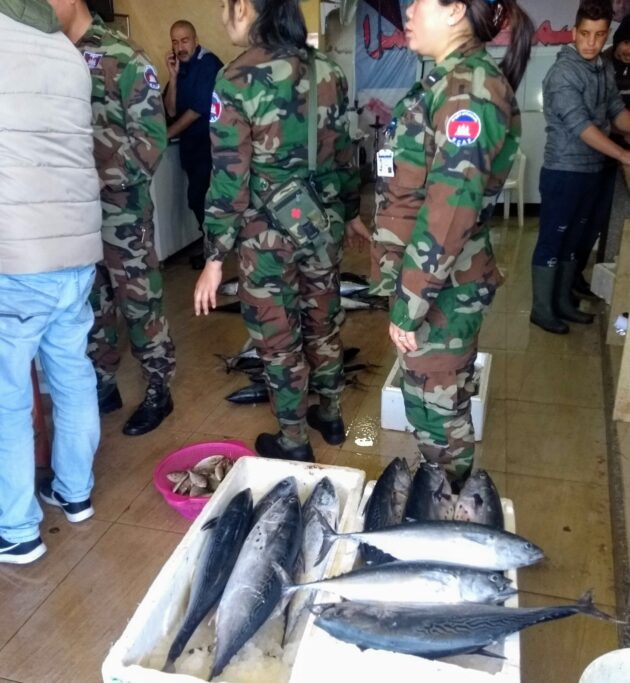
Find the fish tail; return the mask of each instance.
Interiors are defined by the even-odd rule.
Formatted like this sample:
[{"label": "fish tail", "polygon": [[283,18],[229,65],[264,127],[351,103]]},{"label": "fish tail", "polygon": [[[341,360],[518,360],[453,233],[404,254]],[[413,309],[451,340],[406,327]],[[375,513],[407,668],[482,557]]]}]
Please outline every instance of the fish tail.
[{"label": "fish tail", "polygon": [[275,562],[272,562],[272,566],[281,584],[281,588],[283,597],[292,595],[294,593],[299,589],[299,585],[293,585],[291,578],[284,568],[279,563]]},{"label": "fish tail", "polygon": [[318,566],[326,557],[332,546],[339,536],[334,530],[324,516],[319,510],[315,509],[315,513],[322,527],[323,538],[320,551],[314,566]]},{"label": "fish tail", "polygon": [[593,601],[593,591],[589,590],[579,599],[576,606],[580,613],[607,621],[611,623],[622,624],[627,622],[619,620],[596,607]]}]

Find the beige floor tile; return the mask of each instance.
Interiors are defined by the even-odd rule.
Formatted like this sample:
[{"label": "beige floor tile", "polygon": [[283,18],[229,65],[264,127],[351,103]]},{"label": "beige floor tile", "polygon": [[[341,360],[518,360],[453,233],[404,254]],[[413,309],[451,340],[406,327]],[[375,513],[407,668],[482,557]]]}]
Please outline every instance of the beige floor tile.
[{"label": "beige floor tile", "polygon": [[100,540],[26,623],[0,653],[0,676],[9,676],[23,683],[96,683],[101,680],[100,667],[112,643],[118,639],[154,577],[181,539],[181,535],[115,524]]},{"label": "beige floor tile", "polygon": [[551,334],[530,323],[529,312],[507,315],[507,351],[525,351],[538,354],[561,355],[578,355],[599,356],[601,352],[599,325],[576,325],[570,326],[570,333],[566,335],[559,335]]},{"label": "beige floor tile", "polygon": [[605,604],[615,604],[615,599],[610,521],[607,492],[607,487],[590,484],[524,476],[508,473],[505,495],[514,501],[517,533],[543,548],[547,558],[537,565],[519,571],[519,587],[525,591],[573,599],[592,588],[596,600]]},{"label": "beige floor tile", "polygon": [[[490,351],[492,358],[492,363],[489,384],[489,396],[490,400],[505,400],[507,397],[507,361],[508,357],[507,352],[497,349]],[[487,351],[484,347],[480,346],[480,351]]]},{"label": "beige floor tile", "polygon": [[604,416],[601,409],[580,408],[556,405],[551,410],[549,405],[512,401],[508,401],[506,406],[507,416],[507,472],[559,480],[589,483],[607,486],[607,448]]},{"label": "beige floor tile", "polygon": [[517,400],[558,405],[597,408],[603,407],[603,394],[601,364],[599,357],[585,356],[562,356],[527,352],[506,354],[507,372],[507,398]]},{"label": "beige floor tile", "polygon": [[475,467],[489,470],[495,472],[506,472],[507,427],[506,418],[506,401],[490,398],[484,426],[483,439],[475,444]]},{"label": "beige floor tile", "polygon": [[[616,625],[600,620],[580,615],[539,625],[526,629],[521,633],[522,683],[577,683],[586,666],[597,657],[618,647]],[[527,607],[539,607],[560,604],[571,604],[572,600],[565,600],[527,593],[520,593],[521,605]],[[599,608],[614,615],[614,608],[598,603]]]},{"label": "beige floor tile", "polygon": [[[58,587],[72,570],[93,547],[106,532],[110,524],[93,519],[77,525],[71,525],[64,519],[62,514],[47,508],[41,528],[41,536],[49,551],[37,562],[24,567],[0,564],[0,643],[0,669],[2,669],[3,655],[1,649],[16,633]],[[10,668],[3,671],[7,675],[14,675]]]},{"label": "beige floor tile", "polygon": [[507,337],[508,333],[507,324],[507,314],[498,312],[491,308],[489,313],[483,323],[479,337],[479,346],[485,350],[489,351],[498,350],[507,350]]}]

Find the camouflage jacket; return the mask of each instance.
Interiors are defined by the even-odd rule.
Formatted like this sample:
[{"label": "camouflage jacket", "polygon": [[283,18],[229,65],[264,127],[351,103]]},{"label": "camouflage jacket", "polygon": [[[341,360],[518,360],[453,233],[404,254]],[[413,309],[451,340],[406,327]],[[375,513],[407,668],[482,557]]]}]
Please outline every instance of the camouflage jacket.
[{"label": "camouflage jacket", "polygon": [[513,91],[493,60],[478,41],[471,40],[449,56],[422,81],[416,84],[395,108],[385,144],[392,149],[394,161],[394,176],[379,179],[373,259],[379,282],[372,289],[373,293],[394,296],[390,317],[393,323],[407,331],[417,330],[442,288],[478,283],[493,291],[502,281],[491,248],[487,220],[510,170],[520,140],[520,114]]},{"label": "camouflage jacket", "polygon": [[165,118],[159,84],[155,70],[142,51],[120,33],[106,26],[99,16],[94,15],[91,27],[77,44],[87,63],[92,77],[92,102],[96,165],[103,185],[109,190],[116,191],[150,180],[167,145]]},{"label": "camouflage jacket", "polygon": [[[206,205],[207,257],[222,261],[234,245],[243,222],[257,213],[252,210],[245,214],[253,206],[250,191],[254,191],[264,200],[266,194],[284,181],[297,176],[306,178],[308,174],[308,65],[306,53],[279,59],[263,48],[253,47],[222,69],[217,78],[210,117],[213,167],[211,183]],[[359,212],[359,175],[353,161],[353,153],[347,125],[347,83],[341,68],[320,52],[314,51],[316,62],[318,105],[318,142],[316,179],[320,197],[326,206],[336,211],[341,221],[354,218]]]}]

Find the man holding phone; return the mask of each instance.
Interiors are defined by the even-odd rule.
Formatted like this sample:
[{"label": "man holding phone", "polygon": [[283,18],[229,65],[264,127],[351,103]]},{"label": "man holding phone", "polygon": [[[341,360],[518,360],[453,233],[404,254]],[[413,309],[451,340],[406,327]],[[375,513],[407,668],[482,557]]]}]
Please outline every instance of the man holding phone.
[{"label": "man holding phone", "polygon": [[[199,45],[195,27],[189,21],[179,20],[172,25],[170,32],[172,48],[166,55],[166,63],[169,74],[169,82],[164,93],[164,102],[169,124],[168,139],[179,138],[181,164],[188,177],[188,205],[195,214],[201,231],[204,219],[205,197],[209,186],[211,169],[211,156],[209,130],[209,120],[211,115],[213,90],[217,74],[223,65],[216,55]],[[205,262],[203,254],[191,257],[191,263],[194,269],[204,268]]]}]

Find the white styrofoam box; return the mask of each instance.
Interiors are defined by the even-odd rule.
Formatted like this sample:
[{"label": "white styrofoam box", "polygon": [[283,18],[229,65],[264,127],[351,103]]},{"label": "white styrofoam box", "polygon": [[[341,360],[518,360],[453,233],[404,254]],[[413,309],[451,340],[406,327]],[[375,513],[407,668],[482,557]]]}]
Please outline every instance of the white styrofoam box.
[{"label": "white styrofoam box", "polygon": [[[520,683],[520,640],[518,632],[508,636],[502,644],[488,649],[505,658],[498,659],[477,655],[461,655],[440,660],[431,660],[414,656],[374,650],[362,651],[356,646],[337,640],[315,625],[315,617],[311,615],[297,653],[292,672],[290,683],[311,683],[353,681],[364,683],[380,683],[392,679],[399,683],[416,683],[423,680],[432,683],[452,683],[459,680],[468,683]],[[358,549],[355,543],[354,548],[336,556],[332,569],[333,575],[348,571],[358,562]],[[502,498],[506,530],[515,533],[515,519],[512,500]],[[357,516],[357,530],[363,527],[362,513],[372,492],[375,481],[366,485],[365,493],[359,509],[361,516]],[[315,603],[339,601],[338,596],[320,591],[317,596]],[[518,588],[516,569],[506,573],[511,580],[514,588]],[[513,595],[506,603],[506,607],[518,607],[518,595]]]},{"label": "white styrofoam box", "polygon": [[[384,384],[381,394],[381,425],[383,429],[402,431],[414,431],[407,419],[405,411],[403,395],[400,387],[401,377],[399,361],[396,361]],[[471,398],[471,412],[476,441],[481,441],[483,437],[483,432],[488,403],[489,379],[491,370],[492,358],[490,353],[479,352],[475,364],[476,369],[481,369],[478,394]]]},{"label": "white styrofoam box", "polygon": [[592,273],[591,284],[591,288],[592,292],[605,301],[610,306],[614,290],[616,263],[598,263],[594,265]]},{"label": "white styrofoam box", "polygon": [[[271,460],[255,457],[245,457],[238,460],[156,577],[118,641],[113,645],[102,666],[103,683],[197,683],[207,680],[209,670],[205,669],[193,675],[167,673],[157,670],[164,664],[165,654],[182,620],[187,601],[192,574],[204,541],[201,528],[206,521],[220,515],[233,496],[245,488],[250,487],[255,503],[274,485],[286,477],[293,476],[297,479],[300,501],[304,501],[317,482],[327,475],[335,487],[340,500],[340,519],[338,527],[341,531],[353,530],[365,478],[365,472],[350,468]],[[336,554],[331,553],[326,564],[326,576],[329,572]],[[222,677],[220,683],[233,683]],[[164,656],[156,657],[155,652],[164,652]]]}]

